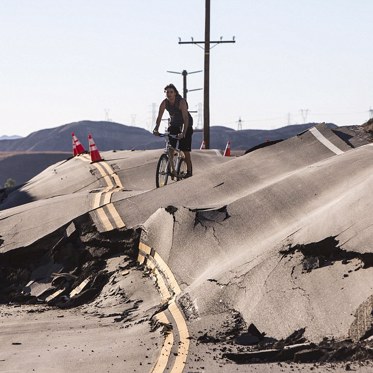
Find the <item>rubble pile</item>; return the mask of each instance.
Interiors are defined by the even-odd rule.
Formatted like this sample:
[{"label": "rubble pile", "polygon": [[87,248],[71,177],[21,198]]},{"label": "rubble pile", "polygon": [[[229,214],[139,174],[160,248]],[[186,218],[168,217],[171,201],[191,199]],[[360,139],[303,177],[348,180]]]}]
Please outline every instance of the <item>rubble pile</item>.
[{"label": "rubble pile", "polygon": [[222,354],[222,357],[240,364],[246,364],[276,362],[319,363],[341,362],[352,361],[363,361],[373,358],[373,339],[367,339],[355,342],[350,339],[338,341],[333,339],[325,338],[319,343],[312,343],[307,341],[303,336],[305,329],[298,330],[291,334],[288,338],[278,341],[272,338],[269,338],[258,332],[253,323],[243,339],[240,335],[235,341],[236,352],[229,351]]},{"label": "rubble pile", "polygon": [[[111,274],[106,267],[106,259],[118,255],[126,255],[131,259],[136,257],[136,251],[138,246],[139,234],[136,230],[116,230],[105,233],[98,233],[88,214],[76,219],[68,225],[41,239],[30,246],[17,249],[0,256],[0,303],[14,303],[31,304],[44,303],[62,308],[74,307],[88,302],[95,298],[108,281]],[[135,266],[134,261],[130,261],[130,265]]]},{"label": "rubble pile", "polygon": [[299,245],[289,246],[285,249],[280,251],[280,254],[286,256],[294,254],[296,252],[302,253],[303,257],[303,271],[309,272],[315,269],[331,265],[339,260],[343,264],[347,264],[350,260],[357,259],[361,264],[354,270],[365,269],[373,266],[373,253],[361,253],[350,251],[346,251],[340,248],[338,240],[334,237],[328,237],[319,242],[316,242],[305,245]]}]

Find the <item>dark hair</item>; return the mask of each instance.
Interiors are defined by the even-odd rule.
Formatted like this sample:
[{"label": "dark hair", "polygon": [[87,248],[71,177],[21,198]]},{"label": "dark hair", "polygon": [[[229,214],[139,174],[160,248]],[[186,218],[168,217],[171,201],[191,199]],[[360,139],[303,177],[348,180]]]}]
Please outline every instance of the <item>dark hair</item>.
[{"label": "dark hair", "polygon": [[164,89],[164,93],[165,91],[166,93],[167,89],[173,89],[175,91],[176,95],[176,96],[180,96],[180,95],[177,89],[174,85],[175,84],[170,83],[172,84],[168,84]]}]

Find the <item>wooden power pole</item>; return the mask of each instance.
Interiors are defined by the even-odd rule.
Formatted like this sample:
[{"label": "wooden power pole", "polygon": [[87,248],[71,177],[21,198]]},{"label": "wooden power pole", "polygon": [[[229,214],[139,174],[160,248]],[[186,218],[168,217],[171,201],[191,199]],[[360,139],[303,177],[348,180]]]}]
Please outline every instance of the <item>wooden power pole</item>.
[{"label": "wooden power pole", "polygon": [[191,41],[181,41],[179,37],[179,44],[195,44],[199,46],[202,44],[204,45],[204,62],[204,102],[203,106],[204,126],[204,141],[206,149],[210,149],[210,107],[209,100],[210,66],[210,44],[215,44],[212,46],[223,43],[235,43],[235,39],[230,40],[226,41],[221,39],[218,41],[210,41],[210,0],[205,0],[205,40],[201,41],[193,41],[193,37]]}]

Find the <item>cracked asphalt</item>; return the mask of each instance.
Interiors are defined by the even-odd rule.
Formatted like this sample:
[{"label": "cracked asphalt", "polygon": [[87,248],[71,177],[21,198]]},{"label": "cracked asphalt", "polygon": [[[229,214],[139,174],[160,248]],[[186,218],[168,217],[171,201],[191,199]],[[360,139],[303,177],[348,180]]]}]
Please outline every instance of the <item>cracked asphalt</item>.
[{"label": "cracked asphalt", "polygon": [[[360,134],[356,143],[350,128],[348,141],[321,123],[313,130],[238,157],[221,157],[214,151],[193,151],[194,177],[155,189],[155,166],[161,151],[105,152],[106,171],[101,171],[83,157],[76,157],[52,166],[7,197],[0,206],[0,285],[2,345],[7,346],[0,355],[1,371],[68,371],[79,363],[79,371],[178,372],[250,372],[331,371],[352,370],[368,373],[372,369],[373,301],[373,232],[371,187],[373,179],[373,145]],[[84,340],[68,330],[68,325],[86,328],[84,350],[96,351],[88,356],[79,349]],[[182,320],[188,331],[188,345],[183,340]],[[180,348],[183,344],[189,348],[179,360]],[[47,268],[59,264],[59,275]],[[165,341],[172,337],[174,342],[167,348]],[[140,253],[140,243],[150,251]],[[35,342],[39,337],[44,341],[39,345]],[[46,324],[49,318],[56,322]]]}]

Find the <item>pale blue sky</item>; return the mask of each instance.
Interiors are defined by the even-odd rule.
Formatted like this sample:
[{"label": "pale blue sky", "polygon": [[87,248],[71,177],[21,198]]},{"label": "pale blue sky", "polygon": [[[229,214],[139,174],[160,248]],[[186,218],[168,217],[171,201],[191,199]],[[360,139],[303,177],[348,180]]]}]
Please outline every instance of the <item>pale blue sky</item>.
[{"label": "pale blue sky", "polygon": [[[164,96],[163,87],[172,81],[182,92],[182,77],[165,71],[203,70],[203,50],[194,45],[178,45],[178,38],[200,40],[204,38],[205,0],[0,0],[0,135],[26,135],[34,131],[84,119],[103,120],[108,116],[114,121],[125,124],[131,124],[150,129],[153,121],[152,108],[154,102],[157,108]],[[235,129],[241,116],[243,129],[258,128],[268,129],[307,121],[319,122],[326,121],[340,125],[361,124],[369,118],[369,110],[373,105],[373,50],[371,46],[373,5],[373,0],[211,0],[211,39],[231,39],[234,35],[237,43],[219,45],[211,50],[210,97],[210,111],[211,125],[224,125]],[[187,94],[190,110],[197,110],[198,104],[203,102],[203,90]],[[203,73],[188,75],[188,89],[201,88],[203,84]],[[195,124],[199,119],[194,114]]]}]

